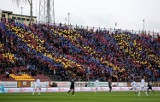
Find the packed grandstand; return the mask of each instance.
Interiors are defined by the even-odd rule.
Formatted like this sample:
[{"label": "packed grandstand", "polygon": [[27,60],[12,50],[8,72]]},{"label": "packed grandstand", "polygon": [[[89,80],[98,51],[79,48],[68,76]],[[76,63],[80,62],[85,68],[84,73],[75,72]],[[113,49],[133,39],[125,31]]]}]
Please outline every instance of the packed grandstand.
[{"label": "packed grandstand", "polygon": [[38,77],[43,81],[48,81],[52,80],[57,81],[67,81],[74,76],[79,81],[83,81],[94,80],[98,77],[102,81],[106,81],[111,77],[113,82],[130,82],[133,78],[139,81],[142,76],[146,76],[146,80],[160,81],[160,38],[157,33],[157,38],[151,35],[143,32],[139,32],[139,34],[134,34],[133,32],[116,30],[115,31],[111,31],[104,29],[86,29],[79,27],[70,27],[66,25],[60,24],[56,25],[40,24],[25,25],[25,24],[16,22],[12,19],[7,20],[5,19],[1,19],[0,24],[0,80],[3,81],[34,80]]}]

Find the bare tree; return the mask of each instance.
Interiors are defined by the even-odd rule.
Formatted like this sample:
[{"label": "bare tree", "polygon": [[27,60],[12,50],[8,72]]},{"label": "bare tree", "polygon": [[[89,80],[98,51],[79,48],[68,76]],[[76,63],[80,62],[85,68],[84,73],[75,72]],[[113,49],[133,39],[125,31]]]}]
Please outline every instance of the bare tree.
[{"label": "bare tree", "polygon": [[13,0],[11,1],[16,2],[16,3],[19,8],[20,2],[24,1],[25,3],[29,3],[30,7],[30,24],[32,24],[33,18],[33,4],[32,0]]}]

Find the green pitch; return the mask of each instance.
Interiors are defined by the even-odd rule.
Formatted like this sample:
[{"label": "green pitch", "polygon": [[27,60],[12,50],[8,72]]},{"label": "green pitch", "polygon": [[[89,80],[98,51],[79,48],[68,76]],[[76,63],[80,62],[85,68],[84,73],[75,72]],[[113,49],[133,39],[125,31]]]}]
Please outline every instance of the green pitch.
[{"label": "green pitch", "polygon": [[112,93],[106,92],[96,92],[98,93],[90,92],[76,92],[75,95],[76,96],[68,95],[65,93],[41,93],[41,94],[39,97],[36,92],[34,96],[32,96],[32,93],[10,93],[0,94],[0,102],[160,102],[160,92],[150,92],[148,97],[142,92],[140,97],[138,97],[138,95],[133,92],[110,92]]}]

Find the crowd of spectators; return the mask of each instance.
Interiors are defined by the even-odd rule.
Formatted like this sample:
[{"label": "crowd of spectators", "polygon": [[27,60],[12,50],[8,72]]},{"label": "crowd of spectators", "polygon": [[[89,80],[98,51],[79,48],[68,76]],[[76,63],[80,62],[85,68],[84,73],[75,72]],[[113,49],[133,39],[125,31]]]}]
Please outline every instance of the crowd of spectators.
[{"label": "crowd of spectators", "polygon": [[[12,64],[12,66],[25,66],[30,69],[35,70],[35,69],[44,74],[54,75],[58,80],[67,81],[71,76],[75,76],[79,81],[94,80],[98,78],[102,81],[107,81],[111,77],[113,81],[129,81],[133,78],[139,80],[140,77],[145,76],[149,80],[157,81],[160,80],[160,42],[154,40],[152,36],[148,34],[133,34],[130,32],[122,32],[120,31],[110,32],[106,30],[91,30],[79,28],[70,29],[65,25],[55,25],[35,24],[27,26],[27,25],[16,22],[9,20],[9,22],[3,21],[0,22],[0,48],[3,44],[5,50],[2,56],[0,64],[2,63],[2,60],[6,64]],[[9,56],[9,58],[3,56]]]}]

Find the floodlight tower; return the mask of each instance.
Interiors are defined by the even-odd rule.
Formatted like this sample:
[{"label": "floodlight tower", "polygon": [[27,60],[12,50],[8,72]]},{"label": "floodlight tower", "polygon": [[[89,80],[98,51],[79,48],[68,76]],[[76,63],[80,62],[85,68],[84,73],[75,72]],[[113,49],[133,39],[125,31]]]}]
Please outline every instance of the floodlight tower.
[{"label": "floodlight tower", "polygon": [[48,23],[46,24],[54,23],[55,25],[55,19],[54,4],[54,0],[39,0],[39,23]]},{"label": "floodlight tower", "polygon": [[143,34],[145,31],[145,19],[141,20],[143,21]]}]

